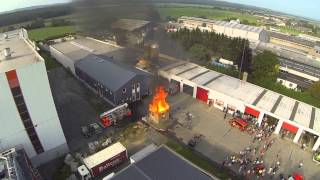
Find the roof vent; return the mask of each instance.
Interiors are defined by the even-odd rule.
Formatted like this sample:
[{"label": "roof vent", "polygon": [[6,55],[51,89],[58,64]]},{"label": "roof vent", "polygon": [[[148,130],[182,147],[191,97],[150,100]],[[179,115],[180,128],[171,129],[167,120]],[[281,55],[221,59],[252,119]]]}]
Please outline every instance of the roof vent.
[{"label": "roof vent", "polygon": [[11,52],[10,48],[5,48],[3,53],[4,53],[5,60],[7,60],[11,58]]}]

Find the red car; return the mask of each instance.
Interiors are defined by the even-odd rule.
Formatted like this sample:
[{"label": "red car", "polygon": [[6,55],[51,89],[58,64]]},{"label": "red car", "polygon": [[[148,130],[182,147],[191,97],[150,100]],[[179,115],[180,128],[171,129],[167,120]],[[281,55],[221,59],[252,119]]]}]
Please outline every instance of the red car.
[{"label": "red car", "polygon": [[229,124],[233,127],[235,127],[241,130],[241,131],[245,131],[248,126],[248,124],[245,120],[238,118],[233,118],[235,119],[231,119],[229,122]]}]

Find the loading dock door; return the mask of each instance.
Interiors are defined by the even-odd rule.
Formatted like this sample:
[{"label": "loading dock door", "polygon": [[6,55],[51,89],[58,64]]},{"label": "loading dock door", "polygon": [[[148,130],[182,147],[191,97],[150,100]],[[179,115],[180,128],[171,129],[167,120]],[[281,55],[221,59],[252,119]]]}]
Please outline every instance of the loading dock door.
[{"label": "loading dock door", "polygon": [[172,88],[172,90],[176,92],[180,92],[180,82],[177,81],[172,79],[170,83],[170,88]]},{"label": "loading dock door", "polygon": [[190,85],[183,84],[183,92],[192,96],[193,96],[193,87],[189,86]]},{"label": "loading dock door", "polygon": [[200,100],[206,103],[208,102],[208,91],[202,88],[198,87],[197,90],[196,98],[199,100]]},{"label": "loading dock door", "polygon": [[245,113],[249,114],[257,118],[259,117],[260,113],[260,112],[252,108],[246,106],[245,109]]},{"label": "loading dock door", "polygon": [[291,132],[295,134],[297,133],[298,129],[299,128],[295,126],[285,122],[283,122],[282,128]]}]

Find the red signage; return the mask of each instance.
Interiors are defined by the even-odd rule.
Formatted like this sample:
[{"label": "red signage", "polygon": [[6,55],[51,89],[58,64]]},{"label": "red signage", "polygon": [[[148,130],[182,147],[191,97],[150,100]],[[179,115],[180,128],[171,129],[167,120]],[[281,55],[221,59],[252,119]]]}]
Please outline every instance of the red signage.
[{"label": "red signage", "polygon": [[95,177],[109,168],[111,168],[127,160],[127,153],[128,152],[124,151],[115,156],[110,159],[108,159],[102,163],[96,166],[91,169],[92,175]]},{"label": "red signage", "polygon": [[259,117],[260,113],[260,112],[254,109],[247,106],[246,105],[245,112],[245,113],[249,114],[257,118]]},{"label": "red signage", "polygon": [[285,122],[283,122],[282,128],[289,131],[293,133],[297,133],[297,132],[299,128],[295,126]]}]

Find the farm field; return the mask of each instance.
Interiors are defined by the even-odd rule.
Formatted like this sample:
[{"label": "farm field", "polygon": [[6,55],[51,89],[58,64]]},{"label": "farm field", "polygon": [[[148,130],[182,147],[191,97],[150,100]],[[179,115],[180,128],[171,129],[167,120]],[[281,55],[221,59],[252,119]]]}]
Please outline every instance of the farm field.
[{"label": "farm field", "polygon": [[28,31],[29,37],[31,40],[38,41],[45,40],[45,39],[58,36],[71,33],[75,33],[76,31],[75,27],[73,26],[61,26],[57,27],[47,27],[36,29],[35,29]]},{"label": "farm field", "polygon": [[173,7],[168,6],[170,7],[157,7],[158,10],[161,17],[161,18],[165,19],[168,15],[174,18],[177,18],[181,16],[189,16],[198,17],[203,16],[210,19],[222,20],[230,18],[239,18],[241,21],[246,20],[250,23],[256,23],[257,25],[257,20],[259,20],[259,17],[254,16],[249,14],[250,13],[244,13],[218,9],[206,7],[179,7],[171,6]]}]

